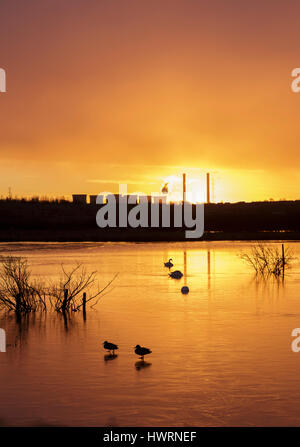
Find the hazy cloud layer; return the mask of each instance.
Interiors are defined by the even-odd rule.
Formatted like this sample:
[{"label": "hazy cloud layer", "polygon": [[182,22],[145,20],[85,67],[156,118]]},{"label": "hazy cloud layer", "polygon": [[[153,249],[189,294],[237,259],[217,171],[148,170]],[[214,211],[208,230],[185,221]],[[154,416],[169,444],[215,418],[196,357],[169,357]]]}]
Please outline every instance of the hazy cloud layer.
[{"label": "hazy cloud layer", "polygon": [[[275,189],[298,168],[300,160],[298,144],[299,134],[300,95],[290,92],[291,70],[300,64],[298,44],[298,24],[300,5],[298,1],[272,1],[254,1],[250,3],[230,1],[163,0],[142,1],[132,0],[95,1],[73,0],[28,0],[24,2],[12,0],[0,3],[0,66],[7,70],[7,93],[0,95],[0,150],[2,183],[7,178],[21,190],[27,190],[26,170],[31,171],[34,163],[43,163],[46,190],[53,191],[51,171],[56,177],[64,163],[61,193],[80,186],[74,176],[83,168],[80,185],[89,179],[107,180],[120,178],[138,184],[152,175],[159,179],[159,168],[170,175],[167,166],[219,170],[262,170],[275,177]],[[24,166],[18,179],[9,176],[7,166],[20,166]],[[33,181],[32,188],[38,192],[39,185]],[[150,164],[158,167],[151,171]]]}]

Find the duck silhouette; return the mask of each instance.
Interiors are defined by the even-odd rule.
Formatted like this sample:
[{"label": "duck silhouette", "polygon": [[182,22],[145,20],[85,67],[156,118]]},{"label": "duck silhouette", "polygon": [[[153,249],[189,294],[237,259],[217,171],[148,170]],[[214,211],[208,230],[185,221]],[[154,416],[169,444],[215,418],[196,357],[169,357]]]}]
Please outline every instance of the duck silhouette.
[{"label": "duck silhouette", "polygon": [[173,263],[171,262],[172,260],[172,258],[170,258],[167,263],[166,261],[164,264],[164,266],[170,269],[172,266],[173,268]]},{"label": "duck silhouette", "polygon": [[135,354],[137,354],[144,362],[144,356],[152,353],[153,352],[149,349],[145,347],[141,347],[140,345],[136,345],[135,350]]},{"label": "duck silhouette", "polygon": [[181,271],[177,270],[176,271],[169,273],[169,276],[172,278],[176,279],[180,279],[183,275]]},{"label": "duck silhouette", "polygon": [[114,351],[119,349],[117,345],[113,343],[107,342],[109,341],[104,341],[104,344],[103,342],[104,349],[108,350],[110,353],[112,350],[113,355],[115,354]]}]

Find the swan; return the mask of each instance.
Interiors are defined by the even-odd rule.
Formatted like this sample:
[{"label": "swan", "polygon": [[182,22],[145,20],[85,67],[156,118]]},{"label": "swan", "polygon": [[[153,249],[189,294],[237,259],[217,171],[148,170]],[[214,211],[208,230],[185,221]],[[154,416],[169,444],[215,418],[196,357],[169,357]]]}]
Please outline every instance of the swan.
[{"label": "swan", "polygon": [[176,279],[180,279],[183,275],[181,271],[177,270],[176,271],[169,273],[169,276],[172,278]]},{"label": "swan", "polygon": [[164,266],[170,269],[172,266],[173,268],[173,263],[171,262],[172,260],[172,258],[170,258],[167,263],[166,261],[164,264]]},{"label": "swan", "polygon": [[136,345],[135,350],[135,354],[136,354],[141,357],[141,358],[144,362],[144,355],[151,354],[152,352],[151,350],[145,347],[141,347],[140,345]]}]

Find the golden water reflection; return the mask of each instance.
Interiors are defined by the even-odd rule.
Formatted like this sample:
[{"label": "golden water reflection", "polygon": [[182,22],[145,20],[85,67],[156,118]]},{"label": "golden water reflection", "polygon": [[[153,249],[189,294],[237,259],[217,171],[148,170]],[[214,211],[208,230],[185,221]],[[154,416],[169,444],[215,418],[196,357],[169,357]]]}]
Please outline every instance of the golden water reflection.
[{"label": "golden water reflection", "polygon": [[[18,319],[14,314],[0,314],[0,326],[7,331],[8,344],[7,353],[0,353],[0,419],[3,425],[102,425],[161,426],[250,425],[299,425],[300,385],[299,365],[300,355],[291,351],[291,330],[300,326],[300,265],[298,260],[283,282],[275,279],[263,280],[256,278],[238,256],[240,250],[247,250],[249,243],[229,242],[193,243],[124,244],[103,243],[69,244],[0,244],[2,255],[9,250],[28,257],[34,274],[53,279],[59,274],[60,264],[70,265],[77,261],[84,263],[88,269],[98,271],[102,286],[120,272],[109,293],[100,300],[94,310],[88,308],[86,318],[79,312],[67,318],[49,313],[28,315]],[[171,279],[162,263],[173,258],[174,268],[184,272],[184,277],[178,281]],[[152,352],[143,363],[135,354],[133,347],[138,344],[149,347]],[[108,355],[102,348],[103,339],[119,344],[118,355]],[[300,255],[300,243],[289,243],[296,255]],[[181,295],[180,290],[184,284],[190,288],[189,295]]]}]

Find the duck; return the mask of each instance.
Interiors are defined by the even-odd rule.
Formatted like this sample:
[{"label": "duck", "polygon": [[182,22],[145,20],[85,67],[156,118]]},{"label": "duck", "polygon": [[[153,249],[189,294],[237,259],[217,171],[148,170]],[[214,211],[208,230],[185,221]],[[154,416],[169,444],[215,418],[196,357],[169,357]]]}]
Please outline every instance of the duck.
[{"label": "duck", "polygon": [[173,268],[173,263],[171,262],[172,260],[172,258],[170,258],[167,263],[166,261],[164,264],[164,266],[170,269],[172,266]]},{"label": "duck", "polygon": [[176,279],[180,279],[183,275],[181,271],[177,270],[175,271],[174,271],[170,273],[169,274],[170,277]]},{"label": "duck", "polygon": [[135,354],[137,354],[144,362],[144,356],[152,353],[153,352],[149,349],[145,347],[141,347],[140,345],[136,345],[135,350]]},{"label": "duck", "polygon": [[109,341],[104,341],[103,343],[104,349],[109,350],[109,352],[113,351],[113,355],[114,355],[114,351],[119,349],[117,345],[113,343],[107,342]]}]

